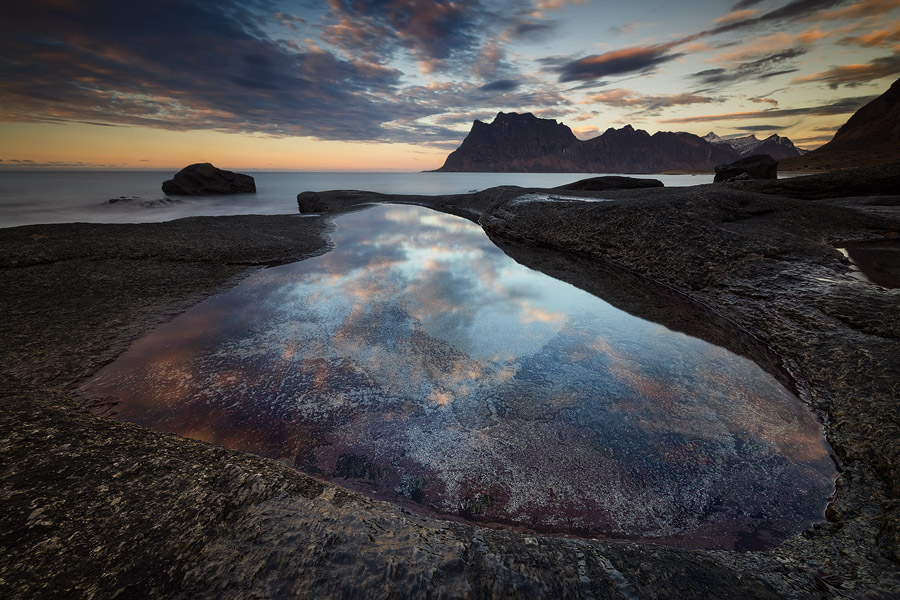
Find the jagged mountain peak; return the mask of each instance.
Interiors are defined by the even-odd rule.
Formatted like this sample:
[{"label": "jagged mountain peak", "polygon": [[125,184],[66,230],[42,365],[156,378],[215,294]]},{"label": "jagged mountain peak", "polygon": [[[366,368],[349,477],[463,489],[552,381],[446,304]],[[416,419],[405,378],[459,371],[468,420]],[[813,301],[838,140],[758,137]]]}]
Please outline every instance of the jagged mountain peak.
[{"label": "jagged mountain peak", "polygon": [[439,171],[502,172],[587,172],[652,173],[664,170],[693,169],[710,169],[719,164],[731,162],[739,157],[729,148],[710,144],[696,135],[684,133],[659,132],[651,136],[648,132],[627,124],[619,129],[611,128],[599,136],[583,141],[579,140],[566,125],[551,119],[539,118],[530,113],[522,114],[500,112],[490,125],[477,120],[460,147],[449,155]]},{"label": "jagged mountain peak", "polygon": [[758,154],[768,154],[777,160],[800,155],[801,153],[788,138],[774,133],[762,140],[758,139],[755,134],[726,138],[722,138],[711,131],[703,139],[715,145],[730,147],[742,157]]},{"label": "jagged mountain peak", "polygon": [[499,111],[491,124],[500,124],[508,122],[526,121],[552,121],[552,123],[558,123],[554,120],[548,119],[540,119],[530,112],[525,113],[507,112]]}]

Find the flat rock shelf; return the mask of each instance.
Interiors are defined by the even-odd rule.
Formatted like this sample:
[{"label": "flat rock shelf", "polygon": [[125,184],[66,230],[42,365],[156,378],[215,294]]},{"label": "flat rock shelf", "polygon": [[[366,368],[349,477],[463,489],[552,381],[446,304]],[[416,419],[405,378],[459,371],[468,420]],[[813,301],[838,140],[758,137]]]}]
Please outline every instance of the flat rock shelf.
[{"label": "flat rock shelf", "polygon": [[835,474],[820,425],[797,397],[752,361],[722,348],[625,312],[580,289],[518,264],[492,243],[480,227],[464,219],[417,206],[383,205],[337,217],[332,250],[323,256],[259,271],[231,290],[209,299],[144,337],[80,387],[85,396],[108,399],[97,410],[143,426],[269,457],[376,497],[435,514],[536,532],[649,540],[685,547],[750,550],[770,547],[822,519]]}]

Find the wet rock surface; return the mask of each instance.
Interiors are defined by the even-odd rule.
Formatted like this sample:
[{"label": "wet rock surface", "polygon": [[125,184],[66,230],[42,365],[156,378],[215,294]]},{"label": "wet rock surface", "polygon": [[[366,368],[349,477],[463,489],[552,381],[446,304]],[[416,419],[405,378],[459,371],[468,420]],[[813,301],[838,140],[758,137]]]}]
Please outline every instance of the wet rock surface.
[{"label": "wet rock surface", "polygon": [[[801,383],[801,395],[821,417],[843,468],[825,521],[767,552],[690,551],[653,545],[530,535],[432,519],[317,481],[276,462],[95,417],[66,392],[67,386],[110,360],[135,337],[255,268],[324,251],[328,223],[322,219],[289,217],[229,217],[181,220],[166,224],[32,226],[0,230],[0,340],[0,403],[0,596],[11,598],[57,597],[422,597],[671,598],[893,598],[900,592],[900,413],[898,292],[852,278],[852,267],[831,243],[840,240],[874,240],[897,235],[900,225],[896,200],[860,198],[818,202],[709,186],[693,188],[603,192],[613,202],[509,202],[523,190],[508,187],[469,196],[417,198],[369,195],[368,201],[414,202],[479,219],[493,237],[524,244],[528,252],[509,246],[507,252],[534,267],[579,278],[580,268],[559,257],[562,248],[590,264],[606,263],[666,285],[753,335],[774,352]],[[324,194],[332,210],[344,210],[364,200],[340,201],[340,193]]]}]

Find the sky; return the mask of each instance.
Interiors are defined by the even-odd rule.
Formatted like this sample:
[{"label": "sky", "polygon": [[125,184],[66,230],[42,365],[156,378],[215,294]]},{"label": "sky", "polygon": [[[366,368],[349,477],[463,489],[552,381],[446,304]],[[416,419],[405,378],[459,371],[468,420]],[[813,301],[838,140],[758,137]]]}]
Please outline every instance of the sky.
[{"label": "sky", "polygon": [[827,142],[856,109],[885,91],[900,75],[900,0],[727,0],[721,1],[463,0],[439,2],[412,0],[131,0],[9,0],[0,21],[0,168],[179,168],[194,162],[211,162],[223,168],[254,170],[426,170],[440,167],[446,155],[460,145],[475,118],[489,123],[498,112],[526,112],[565,123],[583,140],[627,124],[649,131],[685,131],[696,134],[786,136],[808,150]]}]

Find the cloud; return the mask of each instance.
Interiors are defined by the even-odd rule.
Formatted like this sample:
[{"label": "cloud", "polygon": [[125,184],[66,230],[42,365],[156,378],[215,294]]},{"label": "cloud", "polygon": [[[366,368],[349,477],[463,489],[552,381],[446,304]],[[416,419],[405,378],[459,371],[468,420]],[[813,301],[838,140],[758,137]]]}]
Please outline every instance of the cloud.
[{"label": "cloud", "polygon": [[795,51],[833,34],[820,31],[817,26],[796,34],[781,31],[764,37],[756,37],[747,43],[739,46],[735,49],[717,55],[708,61],[719,64],[737,63],[767,56],[777,55],[781,53]]},{"label": "cloud", "polygon": [[[403,88],[403,95],[410,114],[384,126],[390,130],[392,140],[420,145],[426,143],[435,147],[455,149],[464,136],[473,119],[489,121],[497,113],[497,109],[536,113],[545,108],[557,115],[572,103],[567,98],[537,81],[526,78],[521,78],[496,86],[511,88],[507,90],[483,90],[482,87],[470,82],[446,82]],[[419,122],[423,115],[427,115],[427,123]],[[460,112],[460,107],[465,107],[465,112]],[[516,87],[512,89],[512,83],[518,83]]]},{"label": "cloud", "polygon": [[[720,24],[713,28],[688,35],[664,44],[627,48],[581,58],[561,61],[556,56],[538,61],[559,74],[559,82],[582,81],[593,81],[604,77],[653,72],[657,66],[684,56],[685,52],[672,52],[677,48],[696,41],[701,38],[769,24],[800,19],[843,3],[848,0],[793,0],[781,7],[750,18],[749,7],[759,3],[755,1],[738,2]],[[715,69],[693,74],[702,81],[707,78],[710,85],[731,82],[749,78],[764,78],[796,71],[793,69],[783,69],[776,72],[764,68],[766,62],[775,62],[798,56],[804,52],[800,49],[791,48],[747,64],[741,69],[729,73],[722,69]],[[818,38],[814,32],[808,36],[811,41]],[[741,11],[749,11],[735,15]]]},{"label": "cloud", "polygon": [[489,92],[497,91],[502,92],[507,92],[516,90],[522,84],[515,80],[505,79],[491,82],[481,86],[478,90]]},{"label": "cloud", "polygon": [[519,39],[533,41],[542,41],[555,32],[559,25],[558,22],[545,20],[541,21],[531,18],[521,18],[513,21],[508,29],[510,36]]},{"label": "cloud", "polygon": [[900,42],[900,22],[895,22],[885,29],[881,29],[857,36],[846,36],[840,39],[839,43],[846,45],[853,45],[865,47],[888,47]]},{"label": "cloud", "polygon": [[[792,0],[783,6],[749,19],[739,20],[721,24],[714,28],[700,33],[696,37],[724,33],[768,24],[801,19],[846,2],[848,0]],[[732,11],[747,9],[751,6],[758,4],[758,2],[739,2],[732,9]]]},{"label": "cloud", "polygon": [[658,65],[680,58],[683,53],[670,53],[671,44],[628,48],[568,61],[554,66],[552,70],[559,72],[559,82],[584,81],[596,80],[602,77],[652,72]]},{"label": "cloud", "polygon": [[747,111],[710,115],[694,116],[668,119],[661,122],[665,123],[693,123],[732,120],[746,120],[764,118],[774,118],[804,116],[828,116],[852,113],[878,96],[856,97],[845,98],[832,102],[815,106],[790,109],[768,109],[760,111]]},{"label": "cloud", "polygon": [[[401,72],[369,61],[344,59],[319,48],[290,45],[266,36],[260,28],[264,15],[248,3],[226,0],[213,5],[197,0],[158,0],[142,5],[139,17],[132,6],[113,0],[61,4],[50,0],[37,0],[7,6],[0,28],[0,80],[5,94],[0,116],[5,121],[72,121],[146,126],[174,130],[205,129],[350,140],[384,140],[391,132],[383,125],[416,110],[389,97],[401,84]],[[170,42],[160,43],[159,31],[162,26]]]},{"label": "cloud", "polygon": [[486,10],[478,0],[459,0],[455,2],[421,2],[417,0],[329,0],[330,18],[335,22],[322,30],[325,40],[351,53],[363,52],[370,61],[376,55],[382,59],[391,58],[401,49],[405,49],[418,61],[433,68],[448,68],[455,60],[472,55],[481,45],[483,26],[487,16]]},{"label": "cloud", "polygon": [[275,21],[288,28],[294,31],[298,31],[299,27],[298,26],[306,23],[305,19],[296,15],[280,12],[276,12],[274,16]]},{"label": "cloud", "polygon": [[792,83],[805,83],[816,82],[827,83],[830,88],[835,89],[842,85],[849,87],[854,87],[866,82],[888,77],[896,76],[900,71],[900,55],[895,54],[890,56],[876,58],[868,63],[844,65],[834,67],[826,71],[797,77],[793,79]]},{"label": "cloud", "polygon": [[805,49],[797,47],[798,48],[789,48],[776,53],[767,55],[748,62],[741,63],[731,68],[715,68],[694,73],[687,76],[705,86],[717,86],[750,79],[764,80],[775,76],[797,71],[786,63],[806,53]]},{"label": "cloud", "polygon": [[470,73],[477,75],[481,79],[486,81],[503,78],[509,79],[516,74],[516,69],[506,59],[506,51],[505,46],[501,41],[496,38],[492,38],[484,43],[479,52],[479,56],[470,69]]},{"label": "cloud", "polygon": [[5,161],[0,158],[0,166],[5,170],[9,168],[40,169],[49,169],[90,168],[120,168],[126,163],[99,163],[80,161],[59,161],[37,162],[25,159],[12,159]]},{"label": "cloud", "polygon": [[764,0],[741,0],[735,4],[731,9],[733,11],[738,11],[743,10],[761,3]]},{"label": "cloud", "polygon": [[811,18],[818,21],[829,20],[857,20],[881,17],[898,8],[897,0],[862,0],[853,3],[846,7],[835,10],[824,10],[814,15]]},{"label": "cloud", "polygon": [[571,4],[578,5],[582,5],[586,4],[586,0],[537,0],[535,6],[537,10],[560,10]]},{"label": "cloud", "polygon": [[636,108],[640,113],[658,114],[662,109],[677,106],[711,103],[721,101],[715,98],[689,93],[666,95],[643,95],[627,89],[616,88],[590,96],[583,101],[584,104],[592,104],[596,103],[623,108]]},{"label": "cloud", "polygon": [[775,55],[797,45],[797,37],[786,32],[779,32],[768,36],[756,38],[746,44],[730,47],[729,51],[718,54],[707,61],[712,63],[730,65],[764,57],[770,55]]},{"label": "cloud", "polygon": [[833,135],[826,136],[818,136],[808,137],[793,139],[792,142],[799,146],[804,146],[813,144],[818,145],[831,141],[833,139]]},{"label": "cloud", "polygon": [[734,128],[741,131],[752,132],[758,132],[779,131],[785,129],[791,126],[768,124],[762,125],[755,125],[739,126]]},{"label": "cloud", "polygon": [[745,9],[741,10],[736,10],[714,20],[715,24],[729,24],[734,22],[746,20],[758,14],[759,10],[749,9]]}]

